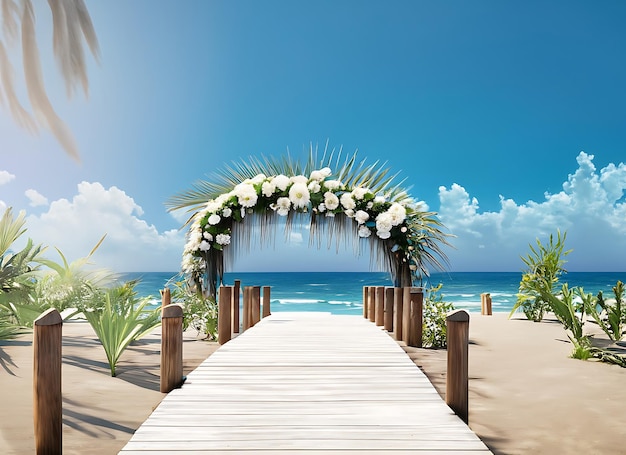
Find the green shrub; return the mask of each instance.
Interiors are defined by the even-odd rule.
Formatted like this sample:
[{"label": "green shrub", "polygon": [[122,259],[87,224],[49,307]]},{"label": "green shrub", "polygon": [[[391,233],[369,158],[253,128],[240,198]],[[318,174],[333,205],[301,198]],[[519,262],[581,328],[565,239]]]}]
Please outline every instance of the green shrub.
[{"label": "green shrub", "polygon": [[546,300],[545,295],[553,295],[555,290],[559,283],[559,278],[566,270],[562,268],[565,262],[563,258],[572,250],[564,251],[566,234],[561,235],[558,230],[556,240],[551,234],[547,244],[542,244],[539,239],[536,240],[537,246],[529,245],[530,253],[521,259],[527,267],[522,276],[519,287],[518,297],[509,317],[516,311],[521,308],[528,319],[537,322],[542,321],[545,311],[550,309],[550,301]]},{"label": "green shrub", "polygon": [[615,303],[605,300],[601,291],[598,293],[596,301],[585,306],[585,311],[589,314],[612,341],[618,341],[622,339],[624,335],[626,326],[626,306],[623,305],[624,293],[624,284],[619,280],[612,289],[615,297]]},{"label": "green shrub", "polygon": [[440,293],[442,286],[440,283],[439,285],[426,291],[423,306],[423,333],[422,342],[424,347],[441,348],[447,346],[446,318],[448,313],[454,309],[453,303],[443,301],[443,297]]},{"label": "green shrub", "polygon": [[183,330],[190,328],[194,329],[199,333],[206,335],[207,339],[217,340],[218,306],[215,299],[210,296],[204,296],[190,287],[184,277],[177,276],[168,283],[171,287],[172,302],[179,303],[183,305]]},{"label": "green shrub", "polygon": [[149,333],[160,324],[160,307],[150,310],[144,308],[151,302],[149,297],[138,299],[134,288],[136,281],[126,282],[121,286],[109,289],[99,294],[95,295],[89,307],[83,309],[83,313],[95,331],[105,351],[110,368],[111,376],[115,376],[117,363],[121,355],[131,342],[140,338]]}]

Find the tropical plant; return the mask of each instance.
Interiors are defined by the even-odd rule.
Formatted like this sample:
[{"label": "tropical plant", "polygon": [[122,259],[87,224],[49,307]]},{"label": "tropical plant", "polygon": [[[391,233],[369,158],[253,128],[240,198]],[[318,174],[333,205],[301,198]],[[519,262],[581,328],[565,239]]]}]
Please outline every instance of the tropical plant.
[{"label": "tropical plant", "polygon": [[146,309],[151,300],[149,296],[139,299],[135,290],[136,281],[130,281],[120,286],[108,289],[100,293],[95,294],[89,307],[83,308],[83,313],[98,337],[105,351],[110,368],[111,376],[116,376],[116,366],[121,355],[131,343],[149,333],[160,324],[160,308]]},{"label": "tropical plant", "polygon": [[520,307],[528,319],[538,322],[542,320],[546,310],[550,309],[550,301],[546,299],[545,295],[553,295],[559,284],[559,279],[566,271],[563,267],[565,262],[564,257],[572,251],[565,249],[566,232],[562,235],[558,230],[556,238],[551,234],[547,244],[542,244],[540,240],[536,239],[536,247],[529,245],[530,251],[527,256],[521,258],[526,267],[521,279],[517,300],[509,316],[510,318]]},{"label": "tropical plant", "polygon": [[[626,327],[626,306],[624,306],[624,284],[619,280],[612,289],[615,297],[614,301],[606,300],[601,291],[598,293],[597,298],[593,303],[589,302],[585,307],[586,312],[590,315],[609,338],[613,341],[618,341],[622,339],[624,335]],[[600,311],[597,310],[600,306]]]},{"label": "tropical plant", "polygon": [[12,251],[14,243],[26,232],[25,223],[25,213],[21,212],[15,218],[11,208],[7,208],[0,220],[0,333],[4,334],[3,338],[12,336],[22,332],[22,328],[32,322],[40,313],[33,316],[19,309],[30,303],[35,283],[35,273],[38,267],[38,261],[43,250],[42,246],[35,246],[30,239],[22,250],[16,252]]},{"label": "tropical plant", "polygon": [[198,332],[206,335],[207,339],[217,339],[218,307],[215,299],[209,296],[203,296],[202,293],[195,290],[190,287],[185,277],[180,275],[169,281],[167,285],[171,287],[171,297],[173,302],[182,304],[183,310],[183,331],[192,328]]},{"label": "tropical plant", "polygon": [[576,310],[575,296],[577,296],[582,300],[584,307],[588,306],[593,298],[592,294],[586,294],[582,288],[578,287],[573,289],[569,289],[568,284],[563,284],[559,296],[554,295],[551,291],[541,290],[541,297],[551,309],[567,331],[569,331],[568,336],[574,346],[572,357],[580,359],[588,359],[591,355],[591,343],[588,336],[583,331],[584,321],[581,313],[580,317]]},{"label": "tropical plant", "polygon": [[[429,266],[441,269],[448,263],[442,246],[449,246],[448,235],[434,212],[423,211],[394,180],[395,176],[377,162],[368,166],[364,161],[357,161],[356,153],[342,160],[341,154],[325,153],[318,161],[317,150],[311,149],[306,163],[295,162],[290,156],[280,159],[251,157],[249,163],[241,162],[215,175],[215,182],[198,182],[190,190],[175,196],[167,203],[170,210],[186,209],[188,213],[196,211],[189,219],[190,228],[183,258],[183,271],[194,278],[197,285],[214,298],[224,272],[224,254],[228,263],[232,263],[235,251],[230,242],[234,236],[239,247],[250,249],[251,235],[243,235],[242,224],[251,222],[259,229],[261,242],[270,240],[270,234],[277,224],[269,221],[274,214],[285,217],[285,228],[289,231],[295,218],[302,213],[310,213],[311,241],[319,244],[337,234],[343,234],[345,239],[368,239],[373,263],[389,270],[396,286],[410,286],[413,281],[429,275]],[[353,241],[358,253],[361,243]],[[331,166],[337,167],[334,175]]]},{"label": "tropical plant", "polygon": [[55,248],[62,262],[56,262],[52,260],[43,258],[39,259],[39,263],[49,268],[40,272],[34,292],[36,301],[48,308],[53,307],[60,311],[71,309],[75,310],[65,315],[66,320],[79,312],[81,308],[102,288],[110,287],[117,278],[116,274],[106,268],[94,268],[90,259],[106,238],[106,233],[86,256],[75,260],[70,263],[59,249]]},{"label": "tropical plant", "polygon": [[[49,129],[69,155],[78,160],[78,150],[71,132],[55,112],[46,93],[37,44],[35,21],[35,9],[31,0],[0,0],[0,14],[2,21],[0,40],[0,100],[6,99],[10,112],[17,123],[30,132],[36,132],[40,126]],[[83,0],[49,0],[53,23],[53,46],[55,55],[66,83],[67,93],[70,97],[79,84],[87,95],[88,85],[86,65],[83,48],[83,38],[97,60],[99,52],[97,38],[89,15]],[[4,41],[21,48],[23,68],[29,102],[37,116],[32,116],[23,106],[18,95],[21,91],[14,87],[13,74],[14,70],[10,58],[11,53],[5,48]]]},{"label": "tropical plant", "polygon": [[455,309],[452,303],[443,301],[443,297],[440,292],[443,284],[439,284],[438,286],[430,289],[426,292],[423,307],[423,323],[422,342],[424,347],[439,348],[443,348],[447,346],[447,314]]}]

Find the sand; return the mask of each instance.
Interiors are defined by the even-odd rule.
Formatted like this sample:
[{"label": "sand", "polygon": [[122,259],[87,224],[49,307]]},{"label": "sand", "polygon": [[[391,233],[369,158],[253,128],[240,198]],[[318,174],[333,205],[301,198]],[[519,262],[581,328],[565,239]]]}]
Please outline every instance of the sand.
[{"label": "sand", "polygon": [[[496,454],[626,454],[626,369],[593,361],[579,361],[568,357],[572,347],[561,325],[551,320],[536,324],[520,318],[508,320],[505,314],[486,316],[472,314],[470,324],[470,406],[469,425]],[[120,358],[117,378],[110,377],[104,353],[89,325],[83,322],[69,322],[64,325],[63,369],[64,417],[63,445],[65,454],[116,454],[165,395],[159,392],[159,330],[130,347]],[[2,405],[0,441],[0,454],[29,454],[34,452],[32,412],[32,334],[13,341],[0,341],[0,401]],[[446,350],[405,348],[412,359],[425,371],[441,394],[445,397]],[[185,334],[184,353],[185,375],[217,348],[216,343],[201,341],[194,332]],[[621,346],[626,352],[626,342]]]}]

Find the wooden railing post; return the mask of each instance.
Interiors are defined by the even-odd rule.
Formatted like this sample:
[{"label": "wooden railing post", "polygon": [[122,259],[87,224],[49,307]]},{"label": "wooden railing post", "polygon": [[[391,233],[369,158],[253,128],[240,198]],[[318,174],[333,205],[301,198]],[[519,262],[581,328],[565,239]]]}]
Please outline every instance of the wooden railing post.
[{"label": "wooden railing post", "polygon": [[372,286],[368,286],[368,317],[370,322],[375,322],[375,293],[376,287]]},{"label": "wooden railing post", "polygon": [[410,303],[411,297],[410,293],[411,287],[404,287],[402,288],[403,299],[402,297],[403,303],[402,328],[402,339],[408,346],[411,341],[412,343],[413,336],[410,332],[410,325],[411,307]]},{"label": "wooden railing post", "polygon": [[492,302],[491,298],[490,293],[482,293],[481,296],[481,315],[492,315]]},{"label": "wooden railing post", "polygon": [[260,321],[261,307],[261,286],[253,286],[252,307],[252,319],[251,326],[253,326]]},{"label": "wooden railing post", "polygon": [[466,423],[468,423],[468,353],[469,331],[469,313],[464,310],[457,310],[448,314],[447,319],[447,370],[446,393],[446,402],[451,409]]},{"label": "wooden railing post", "polygon": [[397,341],[403,341],[403,289],[397,286],[394,290],[394,304],[395,308],[394,313],[394,329],[395,337]]},{"label": "wooden railing post", "polygon": [[385,289],[384,286],[377,286],[375,289],[375,322],[376,326],[384,326],[384,293]]},{"label": "wooden railing post", "polygon": [[264,286],[263,289],[263,303],[262,316],[263,318],[267,317],[271,315],[271,310],[270,306],[271,298],[271,287],[269,286]]},{"label": "wooden railing post", "polygon": [[394,287],[386,287],[384,297],[384,327],[387,332],[393,332],[394,312]]},{"label": "wooden railing post", "polygon": [[243,291],[243,297],[242,330],[243,331],[247,330],[251,325],[251,300],[252,288],[249,286],[244,286]]},{"label": "wooden railing post", "polygon": [[240,301],[240,290],[241,280],[234,280],[233,294],[232,299],[232,321],[233,325],[232,330],[233,333],[239,333],[240,327],[240,307],[239,303]]},{"label": "wooden railing post", "polygon": [[411,311],[410,322],[414,336],[412,347],[413,346],[421,348],[423,345],[423,299],[424,297],[422,288],[411,288]]},{"label": "wooden railing post", "polygon": [[[33,374],[33,409],[36,454],[62,454],[62,387],[61,383],[62,351],[62,319],[57,309],[49,309],[43,313],[34,321],[33,332],[33,349],[34,353]],[[10,409],[5,411],[10,413]]]},{"label": "wooden railing post", "polygon": [[232,320],[231,316],[232,298],[233,288],[230,286],[220,286],[219,291],[218,316],[218,343],[222,345],[231,340],[232,332],[231,334],[232,327]]},{"label": "wooden railing post", "polygon": [[368,288],[367,286],[363,286],[363,316],[366,320],[368,317]]},{"label": "wooden railing post", "polygon": [[161,366],[160,369],[160,392],[164,393],[168,393],[174,389],[181,386],[183,382],[183,309],[181,304],[170,304],[162,308]]}]

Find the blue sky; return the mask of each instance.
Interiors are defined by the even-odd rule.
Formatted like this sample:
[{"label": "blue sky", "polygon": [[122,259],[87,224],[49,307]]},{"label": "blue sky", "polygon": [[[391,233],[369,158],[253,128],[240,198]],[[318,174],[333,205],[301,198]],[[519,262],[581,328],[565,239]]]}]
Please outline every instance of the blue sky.
[{"label": "blue sky", "polygon": [[[626,60],[626,3],[619,1],[436,2],[418,1],[211,1],[111,0],[106,2],[86,1],[101,45],[99,64],[89,55],[90,94],[68,100],[52,55],[49,11],[44,1],[37,5],[39,43],[48,91],[54,105],[73,132],[80,148],[81,163],[74,162],[45,130],[35,137],[18,128],[5,110],[0,110],[0,206],[28,212],[28,234],[37,242],[58,246],[70,259],[85,255],[105,232],[109,236],[93,259],[118,271],[178,270],[184,240],[180,220],[165,211],[164,201],[233,161],[255,155],[302,155],[310,144],[357,152],[369,162],[383,161],[411,186],[411,194],[437,212],[455,238],[450,270],[464,271],[518,271],[529,244],[559,230],[568,232],[569,271],[626,271],[626,165]],[[355,259],[352,253],[310,249],[296,237],[289,246],[253,254],[236,262],[235,270],[293,270],[296,257],[298,269],[360,270],[369,268],[368,258]]]}]

